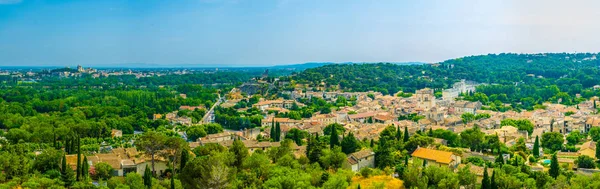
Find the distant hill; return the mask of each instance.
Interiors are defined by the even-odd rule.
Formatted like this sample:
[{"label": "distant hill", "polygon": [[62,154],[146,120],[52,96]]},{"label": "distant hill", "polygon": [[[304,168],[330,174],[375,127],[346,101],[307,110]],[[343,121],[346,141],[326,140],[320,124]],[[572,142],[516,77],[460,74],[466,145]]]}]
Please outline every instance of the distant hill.
[{"label": "distant hill", "polygon": [[[552,85],[558,86],[561,91],[567,92],[572,95],[583,92],[582,89],[589,88],[600,83],[600,60],[595,57],[599,54],[584,53],[572,54],[566,53],[520,54],[504,53],[464,57],[448,60],[434,64],[426,63],[377,63],[331,64],[305,70],[292,78],[302,83],[306,83],[315,86],[323,82],[329,86],[351,91],[377,91],[387,94],[392,94],[398,91],[413,92],[418,89],[429,87],[437,90],[450,87],[455,82],[464,79],[481,83],[489,83],[500,84],[511,89],[505,93],[509,95],[521,90],[525,95]],[[545,100],[555,95],[543,94],[538,98]],[[515,83],[519,85],[515,89]]]},{"label": "distant hill", "polygon": [[306,69],[319,67],[332,64],[336,64],[335,63],[329,62],[323,62],[319,63],[315,62],[310,62],[312,63],[295,64],[287,65],[278,65],[270,67],[270,68],[275,69],[291,69],[302,70]]},{"label": "distant hill", "polygon": [[[307,69],[320,67],[334,64],[338,65],[351,64],[377,64],[373,62],[344,62],[340,63],[328,62],[310,62],[301,64],[281,65],[278,65],[267,68],[278,69],[286,69],[303,70]],[[426,64],[428,63],[420,62],[390,62],[391,64],[404,65],[419,65]]]}]

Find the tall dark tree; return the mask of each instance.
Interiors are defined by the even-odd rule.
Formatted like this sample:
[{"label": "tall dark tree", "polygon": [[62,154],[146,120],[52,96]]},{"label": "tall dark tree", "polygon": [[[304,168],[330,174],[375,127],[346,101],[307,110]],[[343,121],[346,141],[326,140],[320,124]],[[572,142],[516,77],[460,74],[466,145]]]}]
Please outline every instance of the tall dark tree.
[{"label": "tall dark tree", "polygon": [[87,158],[87,156],[84,156],[83,160],[82,165],[81,177],[84,179],[88,178],[89,172],[89,166]]},{"label": "tall dark tree", "polygon": [[495,176],[495,171],[494,169],[490,180],[490,189],[498,189],[498,186],[495,179],[496,179]]},{"label": "tall dark tree", "polygon": [[375,166],[382,169],[388,166],[393,166],[395,162],[392,155],[391,142],[392,141],[386,141],[388,140],[384,137],[380,137],[380,139],[377,145],[377,147],[375,151]]},{"label": "tall dark tree", "polygon": [[352,132],[351,131],[348,135],[343,138],[341,143],[342,151],[346,154],[354,153],[355,152],[360,148],[358,140],[357,140]]},{"label": "tall dark tree", "polygon": [[275,135],[276,135],[275,126],[275,122],[273,118],[272,121],[272,122],[270,130],[270,135],[272,140],[274,141],[276,140]]},{"label": "tall dark tree", "polygon": [[75,174],[71,167],[67,165],[66,156],[64,156],[63,159],[62,168],[61,179],[66,187],[70,187],[75,181]]},{"label": "tall dark tree", "polygon": [[182,171],[189,158],[189,151],[185,150],[184,151],[183,150],[181,154],[180,165],[180,169],[178,170]]},{"label": "tall dark tree", "polygon": [[307,156],[311,163],[318,162],[319,162],[320,158],[322,154],[323,146],[319,140],[318,137],[313,137],[311,136],[308,141],[307,148]]},{"label": "tall dark tree", "polygon": [[427,135],[427,136],[432,137],[433,137],[433,132],[431,127],[430,127],[428,132]]},{"label": "tall dark tree", "polygon": [[[170,189],[175,189],[174,176],[175,178],[175,173],[174,171],[171,173],[170,180]],[[173,171],[175,167],[174,164],[174,163],[173,161],[172,169]]]},{"label": "tall dark tree", "polygon": [[76,181],[80,181],[81,173],[82,175],[81,162],[81,150],[80,137],[78,134],[77,139],[77,164],[76,177]]},{"label": "tall dark tree", "polygon": [[483,174],[482,184],[481,185],[481,189],[488,189],[492,188],[490,186],[490,180],[488,175],[487,166],[485,166]]},{"label": "tall dark tree", "polygon": [[276,122],[275,133],[276,133],[275,136],[276,140],[274,140],[278,142],[281,141],[281,132],[280,123],[278,122]]},{"label": "tall dark tree", "polygon": [[540,146],[539,142],[539,138],[537,135],[536,137],[533,148],[533,154],[535,158],[538,158],[539,156],[539,144]]},{"label": "tall dark tree", "polygon": [[332,150],[335,146],[339,146],[340,144],[339,140],[339,136],[337,132],[337,129],[335,127],[331,127],[330,143],[330,147]]},{"label": "tall dark tree", "polygon": [[495,160],[495,163],[501,166],[505,163],[504,160],[504,158],[502,154],[500,153],[499,153]]},{"label": "tall dark tree", "polygon": [[239,169],[241,169],[244,161],[249,154],[247,148],[241,140],[237,139],[235,139],[232,145],[229,150],[234,156],[234,160],[233,165]]},{"label": "tall dark tree", "polygon": [[403,140],[403,142],[406,142],[404,143],[408,142],[409,138],[409,135],[407,127],[405,127],[404,135]]},{"label": "tall dark tree", "polygon": [[402,133],[399,126],[397,126],[396,134],[395,137],[396,135],[396,140],[399,141],[400,141],[402,137]]},{"label": "tall dark tree", "polygon": [[597,141],[596,144],[596,149],[598,150],[595,151],[595,155],[597,159],[600,159],[600,150],[597,149],[600,149],[600,141]]},{"label": "tall dark tree", "polygon": [[557,178],[559,176],[560,172],[560,170],[558,160],[556,153],[555,152],[552,156],[551,163],[549,171],[549,175],[553,177],[553,178]]},{"label": "tall dark tree", "polygon": [[152,172],[149,167],[148,164],[147,164],[145,169],[143,177],[144,185],[148,188],[152,188]]},{"label": "tall dark tree", "polygon": [[552,119],[550,125],[550,132],[553,132],[554,119]]}]

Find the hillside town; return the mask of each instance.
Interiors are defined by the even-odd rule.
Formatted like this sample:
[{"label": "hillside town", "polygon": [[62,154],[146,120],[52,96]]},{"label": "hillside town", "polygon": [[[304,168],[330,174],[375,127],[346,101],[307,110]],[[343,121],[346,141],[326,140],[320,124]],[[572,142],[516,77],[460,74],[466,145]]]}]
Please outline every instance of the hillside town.
[{"label": "hillside town", "polygon": [[[533,150],[536,139],[540,140],[545,132],[560,132],[565,139],[571,133],[575,132],[585,134],[595,127],[600,127],[600,117],[597,113],[596,105],[600,99],[594,98],[574,106],[545,103],[545,108],[519,112],[513,111],[502,112],[487,110],[481,102],[461,100],[462,94],[474,94],[477,84],[463,80],[442,91],[441,97],[436,97],[433,89],[426,88],[418,90],[410,96],[398,94],[392,95],[383,95],[377,92],[364,92],[306,91],[300,88],[282,93],[290,98],[261,99],[250,107],[260,111],[263,117],[260,126],[253,128],[247,128],[240,131],[234,130],[226,130],[221,133],[210,134],[189,143],[190,148],[216,143],[229,148],[234,140],[241,140],[251,153],[259,149],[265,151],[272,147],[278,147],[281,143],[271,140],[276,137],[285,138],[289,131],[296,129],[315,136],[322,136],[325,128],[332,124],[341,124],[346,132],[341,134],[339,138],[351,132],[359,141],[378,141],[381,133],[389,126],[407,130],[410,134],[423,133],[434,130],[445,130],[458,133],[477,126],[486,135],[495,135],[503,145],[509,148],[515,145],[525,145],[529,150]],[[430,165],[445,166],[455,170],[465,166],[464,160],[470,157],[479,157],[485,160],[495,161],[496,156],[489,151],[472,151],[468,148],[462,148],[449,150],[447,139],[435,138],[435,142],[426,146],[420,146],[411,154],[412,158],[418,158],[425,161]],[[316,113],[307,118],[295,119],[276,116],[306,106],[298,100],[314,98],[321,99],[329,103],[335,103],[340,99],[352,99],[352,103],[332,110],[328,113]],[[575,161],[582,154],[596,159],[596,144],[589,138],[582,138],[571,151],[557,153],[559,163],[567,165],[571,168],[577,168]],[[356,172],[366,167],[375,167],[375,154],[371,148],[365,148],[347,155],[347,164]],[[233,89],[221,107],[232,108],[241,101],[248,101],[250,97],[242,94],[242,90]],[[163,117],[172,123],[188,126],[193,126],[190,118],[177,116],[177,112],[172,112]],[[521,129],[514,125],[505,125],[503,120],[526,120],[533,124],[532,130]],[[293,144],[293,152],[297,157],[305,156],[307,147]],[[542,162],[531,162],[532,170],[547,170],[548,165]],[[280,127],[279,136],[274,136],[269,129],[276,124]],[[470,165],[471,169],[482,175],[483,166]],[[205,107],[182,107],[180,109],[201,109]],[[247,111],[249,107],[237,108],[241,113]],[[589,173],[597,170],[578,169],[582,172]],[[543,156],[544,148],[538,147],[539,153]],[[510,158],[510,154],[504,154],[505,162]],[[162,115],[155,115],[155,119],[163,119]],[[468,119],[469,115],[478,119]],[[410,116],[414,119],[402,119]]]}]

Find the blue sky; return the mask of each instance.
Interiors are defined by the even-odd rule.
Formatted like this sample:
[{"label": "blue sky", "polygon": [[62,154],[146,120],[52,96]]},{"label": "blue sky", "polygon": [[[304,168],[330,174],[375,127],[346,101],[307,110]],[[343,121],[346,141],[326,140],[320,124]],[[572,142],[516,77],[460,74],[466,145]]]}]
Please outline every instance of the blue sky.
[{"label": "blue sky", "polygon": [[503,0],[410,1],[302,0],[185,0],[168,1],[148,0],[82,0],[72,1],[50,0],[0,0],[0,66],[70,66],[79,64],[87,66],[109,66],[136,63],[167,65],[213,66],[217,65],[240,66],[274,65],[310,62],[400,62],[413,61],[436,62],[463,56],[492,53],[511,52],[524,53],[547,52],[597,52],[600,41],[600,25],[596,19],[600,18],[599,1],[587,1],[533,0],[529,1]]}]

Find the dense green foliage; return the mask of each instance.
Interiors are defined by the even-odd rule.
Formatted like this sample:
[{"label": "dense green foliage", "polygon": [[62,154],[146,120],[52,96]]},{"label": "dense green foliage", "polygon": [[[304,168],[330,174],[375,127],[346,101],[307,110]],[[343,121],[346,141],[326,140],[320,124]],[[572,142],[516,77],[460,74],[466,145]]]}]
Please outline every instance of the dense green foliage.
[{"label": "dense green foliage", "polygon": [[[588,89],[600,82],[600,59],[588,59],[597,54],[582,53],[576,54],[557,53],[553,54],[545,54],[493,54],[467,57],[448,60],[437,64],[413,65],[399,65],[386,63],[370,64],[356,64],[328,65],[321,67],[308,69],[292,78],[300,83],[306,83],[315,86],[320,86],[323,81],[328,89],[334,89],[338,88],[348,91],[377,91],[386,94],[393,94],[399,91],[410,92],[427,87],[438,90],[451,87],[453,83],[463,79],[492,85],[482,85],[477,88],[478,93],[472,95],[466,100],[478,100],[487,105],[490,109],[504,111],[510,109],[530,109],[546,101],[572,105],[581,100],[576,98],[574,94],[581,94],[583,98],[598,95],[598,91]],[[504,107],[504,103],[512,105],[508,109]]]}]

